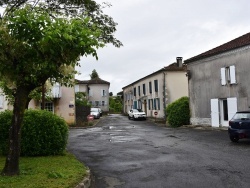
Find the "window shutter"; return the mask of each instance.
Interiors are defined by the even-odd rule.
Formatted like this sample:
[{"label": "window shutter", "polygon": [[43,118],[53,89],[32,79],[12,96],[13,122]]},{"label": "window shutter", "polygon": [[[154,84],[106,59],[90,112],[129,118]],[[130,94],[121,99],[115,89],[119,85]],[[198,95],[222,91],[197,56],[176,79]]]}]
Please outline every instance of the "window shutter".
[{"label": "window shutter", "polygon": [[132,108],[137,109],[137,101],[134,101],[134,107]]},{"label": "window shutter", "polygon": [[223,66],[223,68],[221,68],[221,85],[224,85],[222,86],[226,85],[226,70]]},{"label": "window shutter", "polygon": [[0,108],[3,108],[4,98],[4,96],[2,95],[0,95]]},{"label": "window shutter", "polygon": [[160,110],[160,98],[158,98],[158,110]]},{"label": "window shutter", "polygon": [[235,66],[233,65],[229,67],[230,71],[230,84],[236,84],[236,79],[235,70]]}]

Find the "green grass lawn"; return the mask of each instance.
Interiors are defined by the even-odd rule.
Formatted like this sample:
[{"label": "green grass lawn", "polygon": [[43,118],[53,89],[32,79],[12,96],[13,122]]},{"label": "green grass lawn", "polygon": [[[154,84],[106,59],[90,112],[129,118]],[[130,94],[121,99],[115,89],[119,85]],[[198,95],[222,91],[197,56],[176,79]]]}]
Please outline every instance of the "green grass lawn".
[{"label": "green grass lawn", "polygon": [[[81,163],[72,155],[68,153],[66,155],[62,156],[35,157],[20,157],[20,175],[12,177],[0,176],[0,188],[72,188],[76,186],[83,178],[86,174],[86,167]],[[5,163],[6,158],[0,155],[0,172],[3,168]]]}]

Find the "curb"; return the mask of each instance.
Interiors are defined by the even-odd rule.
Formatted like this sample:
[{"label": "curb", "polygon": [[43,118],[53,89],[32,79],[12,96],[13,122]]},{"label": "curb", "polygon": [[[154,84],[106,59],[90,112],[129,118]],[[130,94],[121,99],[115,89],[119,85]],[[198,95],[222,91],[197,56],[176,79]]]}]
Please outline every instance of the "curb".
[{"label": "curb", "polygon": [[91,179],[92,175],[91,177],[91,174],[89,167],[88,170],[85,172],[87,173],[84,177],[84,179],[74,188],[90,188],[92,180]]}]

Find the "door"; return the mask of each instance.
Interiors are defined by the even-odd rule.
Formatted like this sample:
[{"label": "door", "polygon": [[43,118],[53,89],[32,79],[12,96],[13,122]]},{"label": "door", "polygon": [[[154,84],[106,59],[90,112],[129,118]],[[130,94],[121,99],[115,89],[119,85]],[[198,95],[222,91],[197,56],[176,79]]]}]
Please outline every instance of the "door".
[{"label": "door", "polygon": [[211,121],[212,127],[219,127],[219,100],[217,99],[211,99]]},{"label": "door", "polygon": [[220,99],[220,115],[221,125],[224,126],[228,126],[228,103],[227,99]]},{"label": "door", "polygon": [[220,112],[221,116],[221,122],[222,126],[228,126],[229,124],[229,122],[237,111],[237,98],[226,98],[228,99],[223,99],[219,100],[221,101],[221,108]]}]

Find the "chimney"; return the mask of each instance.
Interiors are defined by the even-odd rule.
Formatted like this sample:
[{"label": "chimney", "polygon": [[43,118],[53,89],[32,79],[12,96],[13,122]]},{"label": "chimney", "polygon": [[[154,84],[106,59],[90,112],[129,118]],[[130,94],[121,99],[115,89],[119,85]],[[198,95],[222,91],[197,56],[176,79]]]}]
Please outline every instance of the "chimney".
[{"label": "chimney", "polygon": [[182,67],[182,57],[176,57],[177,68],[178,67]]}]

